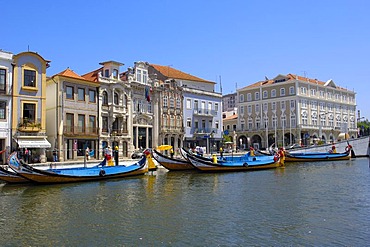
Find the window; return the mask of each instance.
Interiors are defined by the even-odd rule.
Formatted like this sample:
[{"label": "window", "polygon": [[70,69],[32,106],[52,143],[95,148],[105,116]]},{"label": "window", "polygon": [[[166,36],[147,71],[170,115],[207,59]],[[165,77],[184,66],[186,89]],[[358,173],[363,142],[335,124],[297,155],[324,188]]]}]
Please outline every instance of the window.
[{"label": "window", "polygon": [[260,112],[260,106],[261,105],[257,104],[255,106],[255,112],[258,113]]},{"label": "window", "polygon": [[268,111],[268,103],[263,103],[263,111],[266,112]]},{"label": "window", "polygon": [[24,73],[24,86],[31,87],[36,87],[36,71],[32,70],[26,70],[25,68]]},{"label": "window", "polygon": [[79,114],[78,117],[78,124],[77,129],[78,127],[78,132],[83,133],[81,132],[85,132],[85,115]]},{"label": "window", "polygon": [[289,93],[290,95],[294,95],[295,93],[295,88],[294,87],[290,87],[289,89]]},{"label": "window", "polygon": [[307,108],[307,100],[301,100],[301,107],[303,108]]},{"label": "window", "polygon": [[191,127],[191,118],[187,118],[187,127]]},{"label": "window", "polygon": [[290,108],[293,109],[295,108],[295,100],[291,100],[290,103]]},{"label": "window", "polygon": [[311,89],[311,96],[316,96],[316,89]]},{"label": "window", "polygon": [[219,127],[219,122],[217,121],[215,121],[215,128],[218,129]]},{"label": "window", "polygon": [[274,110],[272,111],[276,110],[276,102],[272,102],[271,105],[271,110]]},{"label": "window", "polygon": [[240,114],[244,114],[244,106],[240,106]]},{"label": "window", "polygon": [[333,105],[330,103],[328,103],[327,106],[329,112],[332,112],[333,110]]},{"label": "window", "polygon": [[301,87],[301,93],[302,95],[306,95],[307,91],[307,88],[305,87]]},{"label": "window", "polygon": [[325,103],[323,102],[319,102],[319,107],[321,111],[324,111],[325,109]]},{"label": "window", "polygon": [[118,71],[119,70],[115,69],[113,71],[113,77],[114,79],[118,79]]},{"label": "window", "polygon": [[191,109],[191,99],[187,99],[186,102],[186,107],[187,109]]},{"label": "window", "polygon": [[266,130],[269,126],[269,119],[266,115],[264,118],[264,126]]},{"label": "window", "polygon": [[311,124],[316,126],[318,124],[317,117],[317,113],[315,112],[313,112],[311,116]]},{"label": "window", "polygon": [[263,91],[263,97],[264,99],[268,98],[268,93],[265,89],[265,91]]},{"label": "window", "polygon": [[252,112],[252,106],[250,105],[248,105],[248,114],[251,114]]},{"label": "window", "polygon": [[217,103],[215,103],[215,112],[218,112],[219,108],[219,104]]},{"label": "window", "polygon": [[105,69],[104,73],[104,77],[110,78],[109,77],[109,69]]},{"label": "window", "polygon": [[6,119],[6,102],[4,101],[0,101],[0,119]]},{"label": "window", "polygon": [[285,96],[285,88],[281,88],[280,91],[280,96]]},{"label": "window", "polygon": [[260,95],[259,92],[255,92],[255,100],[259,100],[260,99]]},{"label": "window", "polygon": [[166,94],[163,98],[163,107],[166,108],[168,107],[168,97]]},{"label": "window", "polygon": [[194,100],[194,109],[197,110],[198,110],[199,106],[198,100]]},{"label": "window", "polygon": [[331,92],[327,92],[327,97],[328,99],[332,99],[332,93]]},{"label": "window", "polygon": [[284,129],[287,125],[286,124],[286,116],[284,115],[282,116],[281,117],[281,125]]},{"label": "window", "polygon": [[253,129],[253,121],[250,117],[248,120],[248,128],[249,130]]},{"label": "window", "polygon": [[85,89],[81,88],[78,88],[78,101],[85,101]]},{"label": "window", "polygon": [[255,125],[257,130],[261,128],[261,121],[260,117],[256,117],[255,121]]},{"label": "window", "polygon": [[[252,96],[251,95],[253,94],[249,93],[247,95],[247,101],[252,101]],[[243,101],[244,101],[244,100],[243,99]]]},{"label": "window", "polygon": [[290,118],[290,126],[292,127],[296,127],[296,116],[295,115],[291,115]]},{"label": "window", "polygon": [[119,105],[119,95],[116,91],[114,94],[114,103],[115,105]]},{"label": "window", "polygon": [[107,116],[103,116],[102,119],[102,132],[108,132],[108,118]]},{"label": "window", "polygon": [[90,114],[89,119],[89,133],[94,133],[96,126],[96,118],[95,116],[91,116]]},{"label": "window", "polygon": [[280,103],[281,107],[281,110],[285,110],[286,108],[286,106],[285,101],[281,101]]},{"label": "window", "polygon": [[148,113],[152,113],[152,106],[151,102],[148,102],[147,107],[147,111]]},{"label": "window", "polygon": [[181,108],[181,102],[179,97],[177,98],[176,99],[176,108],[179,109]]},{"label": "window", "polygon": [[175,104],[174,102],[174,98],[172,97],[170,97],[170,108],[174,108]]},{"label": "window", "polygon": [[6,70],[4,69],[0,69],[0,91],[5,91],[6,83]]},{"label": "window", "polygon": [[89,102],[91,103],[95,103],[96,101],[96,92],[93,90],[89,90]]},{"label": "window", "polygon": [[312,101],[311,104],[311,108],[315,110],[317,109],[317,102],[316,101]]},{"label": "window", "polygon": [[272,89],[274,90],[271,90],[271,97],[276,97],[276,89]]},{"label": "window", "polygon": [[320,90],[320,97],[324,98],[324,94],[325,96],[324,92],[325,91]]},{"label": "window", "polygon": [[23,106],[23,119],[27,119],[30,120],[35,121],[36,111],[35,113],[36,108],[36,104],[32,103],[24,103]]},{"label": "window", "polygon": [[137,69],[137,81],[142,82],[142,70],[141,69]]},{"label": "window", "polygon": [[244,95],[242,93],[239,97],[240,102],[244,102]]},{"label": "window", "polygon": [[73,131],[74,123],[74,114],[68,113],[66,115],[66,132],[70,132],[69,133],[73,132],[72,129]]},{"label": "window", "polygon": [[277,127],[277,116],[275,116],[277,115],[273,116],[272,121],[272,127],[275,128]]},{"label": "window", "polygon": [[145,70],[141,71],[143,72],[143,83],[147,83],[147,71]]},{"label": "window", "polygon": [[210,112],[212,109],[212,102],[208,102],[208,112],[209,110],[208,114],[212,113]]},{"label": "window", "polygon": [[74,88],[70,86],[66,86],[66,98],[69,99],[74,99]]},{"label": "window", "polygon": [[103,92],[102,101],[102,105],[107,106],[108,104],[108,95],[106,91]]}]

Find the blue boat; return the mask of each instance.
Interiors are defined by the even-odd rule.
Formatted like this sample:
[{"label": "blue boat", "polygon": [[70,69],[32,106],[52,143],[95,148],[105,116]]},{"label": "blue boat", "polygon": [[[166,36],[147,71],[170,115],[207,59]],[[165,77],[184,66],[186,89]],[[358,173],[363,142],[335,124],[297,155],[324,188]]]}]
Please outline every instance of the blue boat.
[{"label": "blue boat", "polygon": [[26,164],[21,163],[18,159],[16,153],[13,153],[9,156],[8,161],[9,167],[20,176],[36,183],[44,183],[48,184],[55,183],[63,183],[87,181],[109,179],[140,175],[144,174],[148,171],[148,167],[146,164],[147,159],[145,154],[140,160],[128,165],[106,166],[106,160],[104,159],[99,165],[92,167],[65,168],[59,169],[55,169],[41,170]]}]

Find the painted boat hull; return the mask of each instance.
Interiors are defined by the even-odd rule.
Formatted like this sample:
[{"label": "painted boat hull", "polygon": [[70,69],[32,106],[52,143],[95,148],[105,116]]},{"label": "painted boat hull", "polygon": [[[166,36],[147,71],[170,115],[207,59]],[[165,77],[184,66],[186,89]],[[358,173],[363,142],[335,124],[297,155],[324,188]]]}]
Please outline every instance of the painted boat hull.
[{"label": "painted boat hull", "polygon": [[154,149],[152,151],[153,158],[160,164],[167,169],[171,171],[194,170],[192,169],[196,169],[190,164],[190,162],[184,159],[177,159],[168,157],[160,153]]},{"label": "painted boat hull", "polygon": [[348,160],[351,158],[350,151],[349,152],[332,154],[333,153],[302,153],[286,154],[285,161],[286,162],[306,162],[327,161],[333,161],[344,160]]},{"label": "painted boat hull", "polygon": [[246,162],[226,162],[218,164],[219,163],[213,163],[209,161],[205,161],[195,156],[189,155],[188,158],[190,162],[194,167],[200,171],[205,172],[221,172],[244,171],[254,171],[259,170],[272,169],[276,168],[280,166],[279,161],[275,162],[272,157],[270,160],[258,160]]},{"label": "painted boat hull", "polygon": [[9,183],[26,183],[30,182],[30,181],[20,176],[13,172],[6,170],[1,167],[0,168],[0,180]]},{"label": "painted boat hull", "polygon": [[8,163],[11,168],[19,175],[33,182],[38,183],[50,184],[55,183],[65,183],[78,182],[110,179],[126,177],[133,176],[142,175],[148,172],[148,167],[146,164],[146,159],[145,155],[141,160],[131,165],[127,166],[103,166],[71,168],[60,169],[40,170],[25,164],[21,164],[14,154],[12,154]]}]

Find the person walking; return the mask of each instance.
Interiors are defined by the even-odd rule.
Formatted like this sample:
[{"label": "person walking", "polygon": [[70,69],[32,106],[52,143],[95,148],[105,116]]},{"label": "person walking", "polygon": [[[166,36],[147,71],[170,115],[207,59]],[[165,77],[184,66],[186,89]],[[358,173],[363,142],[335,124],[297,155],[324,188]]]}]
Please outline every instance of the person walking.
[{"label": "person walking", "polygon": [[55,148],[54,147],[53,154],[53,161],[56,162],[58,161],[57,149]]}]

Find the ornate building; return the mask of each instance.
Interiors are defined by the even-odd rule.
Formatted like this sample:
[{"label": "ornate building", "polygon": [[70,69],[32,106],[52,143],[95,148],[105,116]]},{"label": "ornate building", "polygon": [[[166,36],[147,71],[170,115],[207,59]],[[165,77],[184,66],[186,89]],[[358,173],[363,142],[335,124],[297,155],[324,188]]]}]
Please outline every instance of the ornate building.
[{"label": "ornate building", "polygon": [[99,120],[99,127],[100,131],[99,136],[99,153],[101,158],[105,147],[109,146],[114,147],[118,147],[120,157],[129,157],[134,148],[132,144],[133,140],[132,135],[132,119],[133,111],[132,96],[131,92],[132,88],[130,84],[126,79],[126,76],[120,77],[120,67],[124,64],[114,61],[107,61],[99,64],[103,67],[82,76],[86,79],[100,84],[98,96],[99,112],[98,116]]},{"label": "ornate building", "polygon": [[356,109],[355,92],[338,86],[331,80],[325,82],[314,79],[307,78],[291,74],[286,75],[279,75],[271,80],[260,81],[246,87],[237,90],[239,110],[238,116],[237,142],[242,149],[252,145],[258,148],[265,148],[275,142],[279,146],[286,146],[296,143],[303,145],[310,145],[319,142],[333,142],[343,138],[344,134],[348,134],[352,137],[356,137],[356,119],[355,115]]},{"label": "ornate building", "polygon": [[183,101],[182,88],[176,80],[175,78],[171,77],[170,71],[174,69],[167,66],[156,65],[152,64],[149,67],[149,74],[154,83],[154,110],[155,122],[156,130],[158,125],[158,132],[154,138],[154,143],[157,145],[165,144],[172,145],[176,151],[183,146],[184,131],[183,124]]}]

